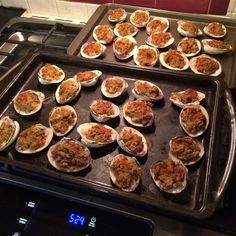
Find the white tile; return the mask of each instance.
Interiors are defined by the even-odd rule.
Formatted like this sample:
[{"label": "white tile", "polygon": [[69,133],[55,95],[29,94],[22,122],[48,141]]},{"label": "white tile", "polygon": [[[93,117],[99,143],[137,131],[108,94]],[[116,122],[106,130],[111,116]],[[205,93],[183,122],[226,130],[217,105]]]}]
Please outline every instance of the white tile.
[{"label": "white tile", "polygon": [[2,5],[5,7],[11,7],[20,8],[27,9],[28,7],[27,0],[1,0]]},{"label": "white tile", "polygon": [[36,15],[39,14],[49,16],[58,16],[57,8],[56,5],[56,1],[54,0],[27,0],[28,2],[29,7],[29,11],[30,11],[32,15]]},{"label": "white tile", "polygon": [[56,1],[57,8],[59,17],[76,19],[81,21],[85,22],[88,20],[87,5],[86,3],[73,2],[61,1]]},{"label": "white tile", "polygon": [[236,0],[230,0],[227,12],[233,12],[235,6]]},{"label": "white tile", "polygon": [[92,15],[100,5],[98,4],[87,4],[88,15],[89,19]]}]

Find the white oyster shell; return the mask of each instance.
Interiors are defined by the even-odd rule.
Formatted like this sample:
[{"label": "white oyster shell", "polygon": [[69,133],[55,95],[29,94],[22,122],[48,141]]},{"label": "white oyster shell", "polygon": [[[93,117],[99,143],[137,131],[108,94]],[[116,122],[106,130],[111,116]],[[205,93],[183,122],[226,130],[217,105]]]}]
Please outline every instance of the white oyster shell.
[{"label": "white oyster shell", "polygon": [[[108,20],[111,22],[121,22],[125,20],[127,16],[127,13],[125,9],[121,8],[117,8],[113,10],[109,13],[108,18]],[[120,12],[121,14],[119,15],[121,16],[115,19],[114,20],[112,16],[111,18],[112,14],[113,13],[117,13],[115,12]]]},{"label": "white oyster shell", "polygon": [[[101,87],[101,91],[104,96],[108,98],[114,98],[118,97],[126,91],[128,87],[128,83],[126,82],[124,78],[117,76],[113,76],[106,78],[102,83]],[[115,79],[121,80],[123,84],[121,91],[118,91],[114,93],[110,93],[107,89],[107,87],[106,87],[108,82],[112,80],[117,80]]]},{"label": "white oyster shell", "polygon": [[[178,25],[177,30],[182,36],[187,37],[197,37],[202,35],[203,34],[201,30],[198,27],[198,26],[191,22],[188,22],[186,21],[181,20],[177,22]],[[198,28],[197,32],[191,32],[184,30],[183,26],[185,26],[183,25],[187,23],[188,24],[194,24],[192,25]]]},{"label": "white oyster shell", "polygon": [[[45,98],[45,95],[41,92],[33,90],[27,90],[23,91],[17,95],[16,96],[13,101],[13,105],[16,112],[20,114],[20,115],[27,116],[31,115],[39,111],[42,107],[43,102]],[[33,94],[37,96],[38,98],[38,102],[39,102],[38,106],[34,106],[36,107],[31,111],[29,112],[21,110],[20,107],[17,106],[17,100],[19,97],[20,96],[24,96],[28,94]],[[29,100],[25,99],[21,99],[21,102],[24,104],[25,101],[27,105],[29,102]]]},{"label": "white oyster shell", "polygon": [[[138,28],[131,24],[127,22],[122,22],[124,23],[117,23],[114,29],[114,34],[118,37],[131,36],[135,36],[138,32],[139,31]],[[124,27],[125,26],[132,27],[133,29],[133,33],[126,35],[122,35],[120,29],[120,27]]]},{"label": "white oyster shell", "polygon": [[[48,160],[51,165],[58,170],[65,172],[77,172],[82,170],[88,167],[91,163],[91,154],[88,148],[77,140],[75,140],[68,138],[63,138],[63,139],[55,144],[56,145],[51,146],[47,153]],[[77,165],[77,166],[73,164],[73,166],[68,166],[65,167],[61,166],[57,159],[57,153],[56,155],[55,153],[56,157],[54,157],[53,153],[56,152],[59,145],[68,144],[68,143],[71,144],[79,146],[83,146],[84,151],[86,154],[87,159],[87,163],[83,166]],[[72,162],[75,157],[70,155],[70,159],[72,160],[68,160],[68,158],[63,158],[63,152],[60,152],[60,159],[64,159],[62,161],[66,162],[68,165]],[[64,152],[69,148],[67,146],[67,148],[63,150]],[[71,155],[71,151],[70,154]]]},{"label": "white oyster shell", "polygon": [[[111,26],[107,25],[98,25],[94,28],[93,33],[93,38],[98,42],[104,44],[110,44],[108,43],[112,42],[113,38],[114,38],[114,34],[112,29]],[[103,39],[99,39],[96,33],[97,30],[99,30],[99,28],[104,28],[102,29],[106,30],[106,35],[110,34],[110,38],[107,38],[107,40]]]},{"label": "white oyster shell", "polygon": [[[189,103],[182,103],[179,99],[172,96],[172,93],[171,95],[169,99],[169,100],[177,106],[181,108],[183,108],[185,106],[192,105],[196,105],[200,104],[201,100],[203,100],[205,98],[205,94],[201,92],[197,91],[196,90],[198,97],[197,95],[198,99],[199,100]],[[179,94],[182,94],[186,91],[185,90],[178,92],[173,92]]]},{"label": "white oyster shell", "polygon": [[[121,131],[118,137],[117,138],[117,142],[121,148],[127,152],[128,153],[132,155],[139,156],[137,157],[142,157],[146,155],[147,153],[147,142],[144,136],[137,130],[133,128],[129,127],[124,127]],[[142,150],[138,152],[134,152],[128,148],[122,139],[122,137],[124,134],[124,132],[130,132],[132,136],[133,135],[138,135],[142,140],[143,145],[143,149]],[[129,143],[131,142],[129,139]]]},{"label": "white oyster shell", "polygon": [[7,128],[3,126],[6,125],[8,127],[13,127],[13,129],[11,133],[10,132],[8,137],[4,136],[5,138],[5,140],[1,143],[0,144],[0,151],[2,151],[12,144],[14,142],[18,135],[20,130],[20,127],[18,122],[13,120],[8,116],[5,116],[0,119],[0,125],[1,129]]},{"label": "white oyster shell", "polygon": [[88,80],[81,81],[78,79],[78,75],[80,72],[75,75],[74,77],[77,81],[78,82],[83,86],[85,87],[89,87],[94,86],[97,82],[99,78],[102,74],[103,73],[99,70],[93,70],[89,71],[84,71],[80,73],[89,72],[95,73],[95,76]]},{"label": "white oyster shell", "polygon": [[[142,10],[137,10],[133,12],[130,17],[130,22],[135,26],[138,28],[141,28],[146,26],[150,19],[150,13],[148,11]],[[145,14],[147,19],[146,20],[139,23],[138,24],[135,20],[135,16],[136,17],[141,14]]]},{"label": "white oyster shell", "polygon": [[[85,43],[84,43],[81,48],[80,52],[82,57],[87,58],[97,58],[102,55],[105,51],[106,50],[106,46],[98,42],[94,41],[90,41]],[[91,47],[95,47],[93,46],[99,47],[98,53],[97,53],[93,55],[89,55],[87,52],[86,54],[86,50],[85,52],[86,48]]]},{"label": "white oyster shell", "polygon": [[[205,132],[208,127],[209,123],[209,117],[208,113],[204,107],[200,105],[188,105],[190,106],[185,106],[181,111],[179,117],[179,121],[181,126],[186,133],[191,137],[197,137],[201,135]],[[185,109],[189,109],[187,108],[200,109],[202,114],[205,116],[206,120],[206,124],[203,130],[199,131],[196,133],[190,133],[187,129],[182,119],[182,115]]]},{"label": "white oyster shell", "polygon": [[[181,192],[186,188],[187,182],[187,175],[188,171],[186,167],[185,167],[181,161],[175,159],[169,158],[165,159],[164,159],[157,161],[158,162],[152,164],[150,168],[150,174],[153,180],[157,187],[158,187],[163,191],[169,193],[176,194]],[[169,161],[169,160],[173,161],[178,164],[181,165],[185,172],[185,176],[184,180],[181,184],[181,185],[176,188],[166,189],[163,188],[161,184],[163,182],[159,181],[161,180],[155,179],[155,173],[153,171],[153,166],[157,164],[158,163]]]},{"label": "white oyster shell", "polygon": [[[212,22],[208,24],[204,27],[204,29],[203,30],[205,34],[211,37],[216,38],[221,38],[225,36],[227,32],[227,31],[226,27],[222,24],[218,22]],[[219,34],[214,34],[214,33],[209,31],[209,28],[212,28],[210,27],[214,25],[220,27],[222,27],[223,31],[223,33],[218,35]]]},{"label": "white oyster shell", "polygon": [[[161,17],[154,17],[153,19],[149,21],[146,27],[147,34],[149,35],[154,32],[166,32],[168,30],[169,26],[169,22],[167,18]],[[165,23],[166,25],[166,27],[162,29],[152,29],[151,25],[155,22],[160,23]]]},{"label": "white oyster shell", "polygon": [[[90,108],[91,114],[94,119],[99,122],[106,122],[106,121],[116,117],[119,116],[120,112],[119,107],[113,103],[108,101],[102,100],[95,100],[91,103]],[[100,101],[101,103],[102,101],[110,103],[112,107],[112,109],[114,112],[114,114],[113,115],[101,114],[97,114],[93,109],[93,107],[98,105]]]},{"label": "white oyster shell", "polygon": [[[53,137],[53,130],[50,128],[46,127],[41,124],[36,124],[22,131],[19,136],[17,140],[15,148],[16,148],[17,152],[25,154],[30,154],[39,152],[46,148],[50,143]],[[46,137],[45,136],[45,140],[43,144],[43,145],[34,150],[32,150],[29,148],[23,148],[21,145],[21,141],[22,137],[24,138],[25,136],[30,135],[31,137],[31,141],[33,144],[35,139],[34,136],[34,129],[38,129],[38,128],[43,130]]]},{"label": "white oyster shell", "polygon": [[[145,41],[146,41],[147,44],[155,48],[164,48],[169,46],[174,43],[174,38],[171,33],[167,32],[155,32],[153,33],[147,37]],[[162,38],[163,36],[164,35],[168,35],[170,37],[168,41],[166,41],[163,45],[159,45],[155,44],[156,43],[152,41],[154,40],[153,37]]]},{"label": "white oyster shell", "polygon": [[[132,57],[137,47],[137,43],[135,39],[131,36],[127,36],[125,37],[121,37],[116,39],[113,44],[113,51],[116,57],[121,60],[124,60],[129,58]],[[133,47],[131,51],[125,52],[117,50],[117,45],[121,42],[123,42],[121,41],[126,42],[126,40],[129,44],[133,44]]]},{"label": "white oyster shell", "polygon": [[[201,48],[201,43],[198,39],[194,38],[190,38],[186,37],[184,38],[178,43],[177,47],[177,51],[181,52],[187,57],[192,57],[196,55],[200,52],[202,47]],[[190,53],[186,53],[184,52],[182,46],[181,48],[181,43],[182,43],[187,40],[194,40],[197,45],[198,49],[197,51]]]},{"label": "white oyster shell", "polygon": [[[41,68],[38,73],[38,77],[39,83],[44,84],[42,85],[54,84],[59,83],[65,78],[65,74],[63,70],[57,66],[55,65],[46,64],[46,65]],[[54,68],[59,72],[62,74],[57,78],[53,80],[47,80],[43,74],[43,71],[45,67],[48,67],[46,66],[50,66]]]},{"label": "white oyster shell", "polygon": [[216,62],[219,66],[219,68],[213,73],[208,75],[213,76],[217,76],[221,74],[222,72],[222,67],[219,61],[214,58],[209,56],[205,54],[201,54],[201,55],[194,57],[190,59],[190,67],[193,72],[197,74],[202,74],[206,75],[205,74],[199,71],[198,70],[196,66],[196,62],[198,58],[202,57],[204,58],[208,58]]},{"label": "white oyster shell", "polygon": [[[140,66],[153,66],[157,63],[159,54],[159,52],[158,50],[146,45],[140,45],[135,51],[133,57],[135,64],[139,65]],[[151,52],[153,56],[152,61],[144,61],[140,61],[139,54],[142,53],[142,60],[145,58],[150,59],[151,55],[150,56]],[[145,52],[147,50],[150,52]]]},{"label": "white oyster shell", "polygon": [[207,39],[203,39],[202,42],[204,51],[209,54],[221,54],[226,53],[232,51],[232,46],[228,44],[226,44],[230,47],[228,48],[221,48],[213,47],[210,45],[209,44],[210,42],[215,41],[217,42],[218,40],[220,43],[220,40]]},{"label": "white oyster shell", "polygon": [[[175,70],[180,71],[188,69],[189,65],[189,61],[188,59],[183,53],[170,49],[169,51],[160,53],[159,59],[162,66],[163,66],[171,70]],[[167,64],[164,59],[165,55],[166,55],[171,51],[173,51],[178,54],[184,59],[185,63],[186,64],[182,67],[184,68],[181,68],[173,67]]]},{"label": "white oyster shell", "polygon": [[[184,165],[191,165],[196,163],[197,162],[203,157],[204,153],[205,153],[203,144],[197,140],[187,136],[183,137],[184,136],[177,136],[173,138],[172,138],[169,143],[170,148],[169,155],[172,158],[177,159],[183,162]],[[180,138],[184,138],[187,137],[191,139],[192,139],[193,142],[199,147],[200,151],[198,156],[197,159],[187,162],[186,160],[186,162],[178,158],[178,156],[177,156],[171,151],[172,149],[173,141]]]},{"label": "white oyster shell", "polygon": [[[56,136],[63,136],[65,135],[72,130],[75,125],[76,125],[77,121],[77,115],[75,110],[72,106],[66,105],[62,106],[54,107],[51,111],[49,115],[49,125],[53,132]],[[56,122],[61,120],[61,123],[62,121],[64,125],[67,125],[67,123],[68,115],[64,116],[63,114],[63,110],[66,111],[67,111],[74,115],[74,120],[72,124],[68,125],[68,126],[66,130],[63,132],[59,132],[55,129],[54,125],[51,121],[52,116],[57,112],[56,118]]]},{"label": "white oyster shell", "polygon": [[[110,126],[97,123],[93,122],[89,122],[91,123],[85,123],[78,126],[77,131],[81,137],[81,140],[83,144],[84,142],[86,146],[93,148],[97,148],[105,146],[112,143],[116,141],[117,136],[117,132],[112,128]],[[90,129],[97,125],[102,126],[106,129],[110,130],[111,132],[111,141],[107,142],[97,142],[94,140],[88,139],[86,136],[86,132]]]},{"label": "white oyster shell", "polygon": [[127,158],[129,160],[135,160],[136,164],[137,163],[138,168],[139,166],[139,164],[135,157],[131,157],[120,154],[116,155],[112,160],[110,166],[110,177],[113,183],[119,188],[123,191],[128,192],[133,192],[138,186],[140,182],[140,176],[136,179],[138,180],[133,180],[131,184],[128,188],[123,188],[118,184],[116,178],[117,180],[117,178],[114,171],[112,170],[111,165],[117,160],[118,160],[123,157]]},{"label": "white oyster shell", "polygon": [[[62,104],[63,104],[67,103],[71,101],[75,98],[76,98],[79,93],[80,93],[81,89],[81,84],[77,82],[74,78],[70,78],[66,80],[65,80],[60,84],[56,90],[55,95],[55,96],[57,103]],[[62,100],[60,94],[62,86],[66,84],[66,83],[70,83],[73,84],[73,85],[76,89],[72,95],[67,97],[65,100]]]},{"label": "white oyster shell", "polygon": [[[158,101],[163,99],[164,97],[164,95],[162,91],[158,86],[153,83],[147,81],[141,80],[136,80],[134,84],[134,88],[132,90],[133,95],[138,99],[139,99],[152,102]],[[138,87],[137,86],[140,82],[143,86],[143,88],[145,84],[152,86],[153,86],[157,89],[159,93],[158,96],[154,97],[150,97],[142,93],[142,91],[138,90]]]}]

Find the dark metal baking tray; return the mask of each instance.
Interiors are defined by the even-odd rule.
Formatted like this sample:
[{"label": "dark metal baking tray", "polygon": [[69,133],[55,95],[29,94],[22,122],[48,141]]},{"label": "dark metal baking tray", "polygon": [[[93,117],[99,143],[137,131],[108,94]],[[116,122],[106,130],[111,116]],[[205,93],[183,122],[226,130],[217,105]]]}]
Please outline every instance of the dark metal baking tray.
[{"label": "dark metal baking tray", "polygon": [[[220,130],[218,119],[221,109],[218,105],[218,99],[221,95],[222,82],[216,79],[207,77],[203,80],[199,80],[199,77],[194,75],[190,76],[185,73],[174,74],[167,71],[162,72],[151,71],[147,68],[134,68],[123,65],[116,65],[99,61],[86,60],[76,57],[64,56],[57,54],[53,56],[49,54],[36,54],[24,66],[19,73],[8,86],[7,90],[0,94],[0,116],[8,115],[19,122],[22,130],[37,122],[48,126],[48,115],[50,111],[56,104],[54,95],[56,86],[45,86],[38,83],[37,73],[41,66],[46,63],[56,64],[64,70],[67,78],[71,77],[78,71],[97,69],[101,70],[103,74],[97,85],[92,88],[83,89],[79,97],[71,103],[77,112],[78,116],[77,126],[82,123],[92,121],[89,112],[89,105],[93,99],[102,98],[100,87],[102,80],[111,74],[125,77],[129,85],[128,91],[119,99],[114,101],[121,108],[126,101],[135,99],[131,92],[135,80],[140,79],[150,81],[160,86],[164,93],[165,101],[154,106],[155,124],[151,128],[142,130],[148,142],[148,157],[140,161],[143,173],[141,185],[135,193],[125,193],[113,186],[109,177],[108,165],[112,157],[121,152],[116,143],[105,148],[97,149],[91,149],[92,157],[92,164],[90,168],[75,174],[68,174],[57,171],[50,165],[46,157],[47,149],[37,154],[23,155],[16,152],[13,144],[6,151],[1,152],[0,161],[3,165],[9,165],[11,170],[19,174],[23,174],[29,178],[37,178],[59,184],[67,188],[71,187],[92,194],[98,194],[105,198],[110,198],[114,201],[118,201],[152,211],[191,216],[199,218],[207,217],[212,214],[223,194],[229,180],[233,167],[234,155],[229,155],[225,165],[220,168],[222,178],[217,179],[217,184],[215,176],[218,171],[216,165],[221,148],[217,138]],[[169,98],[171,92],[182,90],[189,87],[206,93],[206,98],[203,103],[209,114],[210,124],[206,132],[200,139],[204,144],[206,152],[204,157],[200,162],[189,168],[188,181],[187,187],[182,193],[174,195],[164,193],[156,187],[151,178],[149,172],[150,165],[157,160],[168,156],[169,147],[168,143],[171,138],[177,135],[185,135],[179,124],[179,109],[172,105]],[[37,113],[29,117],[19,116],[14,110],[12,101],[16,94],[27,89],[41,90],[46,96],[43,108]],[[119,132],[126,124],[121,113],[119,118],[107,123]],[[79,139],[75,127],[68,135],[68,137]],[[59,138],[54,137],[52,143],[58,142]],[[235,145],[230,147],[230,152],[234,151]],[[234,131],[228,129],[229,133]]]},{"label": "dark metal baking tray", "polygon": [[[127,21],[129,21],[129,17],[131,13],[138,9],[144,9],[149,11],[151,16],[155,16],[164,17],[168,18],[170,25],[169,31],[175,39],[175,41],[169,48],[175,49],[176,49],[178,42],[183,38],[177,31],[177,21],[181,19],[191,21],[197,24],[202,31],[204,27],[207,23],[215,21],[221,22],[226,26],[227,30],[227,34],[223,39],[233,46],[233,52],[222,55],[213,55],[222,64],[222,68],[223,72],[219,77],[224,79],[229,87],[236,87],[236,82],[235,78],[236,74],[236,62],[235,58],[236,41],[234,40],[236,37],[236,21],[230,18],[230,19],[225,18],[217,16],[213,16],[197,14],[192,14],[172,12],[165,11],[131,6],[115,4],[104,4],[99,7],[86,24],[68,48],[67,53],[70,55],[80,55],[79,51],[82,45],[87,41],[94,40],[92,36],[93,29],[100,24],[108,24],[115,28],[115,24],[108,21],[108,12],[116,8],[121,7],[125,9],[128,12]],[[115,56],[112,49],[112,44],[108,44],[105,54],[96,60],[101,60],[111,62],[132,65],[134,65],[134,62],[132,58],[124,61],[117,60]],[[147,36],[145,28],[142,28],[138,34],[134,37],[137,41],[138,45],[145,44],[145,39]],[[158,61],[155,67],[149,69],[155,70],[159,70],[163,68]],[[204,35],[198,39],[208,38],[204,33]],[[193,73],[190,68],[185,73]],[[168,50],[168,49],[161,49],[160,52]],[[201,53],[204,53],[202,48]],[[198,77],[205,77],[202,75]]]}]

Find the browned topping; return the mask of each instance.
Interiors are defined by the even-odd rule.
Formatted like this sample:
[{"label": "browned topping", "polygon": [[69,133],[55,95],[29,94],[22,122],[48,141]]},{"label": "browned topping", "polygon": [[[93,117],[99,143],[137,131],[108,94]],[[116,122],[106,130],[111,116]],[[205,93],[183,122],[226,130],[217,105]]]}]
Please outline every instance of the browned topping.
[{"label": "browned topping", "polygon": [[189,88],[187,89],[183,92],[182,93],[178,92],[172,92],[171,94],[171,98],[175,100],[178,100],[184,104],[191,103],[192,103],[199,100],[197,91],[196,91],[192,89]]},{"label": "browned topping", "polygon": [[23,92],[22,92],[15,98],[14,103],[15,107],[19,110],[26,113],[30,113],[34,111],[39,107],[41,106],[41,102],[37,94],[34,93],[30,91],[25,91]]},{"label": "browned topping", "polygon": [[199,57],[196,59],[195,66],[198,72],[208,75],[214,74],[219,68],[219,64],[215,61],[212,59],[208,57]]},{"label": "browned topping", "polygon": [[116,179],[115,181],[118,187],[119,186],[121,188],[126,189],[130,188],[135,181],[138,181],[142,173],[141,169],[137,164],[137,163],[134,158],[127,158],[126,156],[122,155],[120,155],[119,158],[118,158],[112,162],[111,167],[110,165],[112,172],[113,172]]},{"label": "browned topping", "polygon": [[111,41],[113,37],[113,33],[112,28],[108,25],[100,25],[95,31],[95,33],[97,37],[97,39],[101,41],[105,41],[107,43],[111,42]]},{"label": "browned topping", "polygon": [[85,44],[83,48],[83,51],[86,55],[91,56],[96,56],[100,54],[102,49],[100,44],[94,41],[92,41],[90,42]]},{"label": "browned topping", "polygon": [[192,134],[195,134],[199,132],[204,130],[206,126],[207,121],[205,116],[202,112],[200,108],[194,108],[190,107],[192,108],[185,108],[181,113],[181,118],[184,126],[187,131]]},{"label": "browned topping", "polygon": [[136,81],[135,83],[135,87],[134,87],[137,92],[143,95],[148,97],[156,99],[154,98],[157,98],[160,94],[159,89],[157,87],[146,82]]},{"label": "browned topping", "polygon": [[2,122],[0,126],[0,147],[2,147],[6,145],[11,139],[14,133],[15,129],[15,125],[13,125],[11,119],[6,117],[2,119]]},{"label": "browned topping", "polygon": [[125,13],[125,10],[121,8],[116,8],[118,9],[114,9],[114,10],[110,12],[109,17],[109,19],[115,21],[119,21]]},{"label": "browned topping", "polygon": [[174,50],[170,49],[164,56],[164,59],[165,63],[174,68],[176,68],[180,69],[184,68],[184,67],[186,63],[184,58],[181,54]]},{"label": "browned topping", "polygon": [[54,147],[51,153],[53,161],[55,161],[56,165],[63,171],[67,171],[72,172],[77,170],[82,167],[86,166],[89,162],[89,160],[90,154],[88,150],[85,146],[78,142],[70,141],[61,141],[63,142],[58,142]]},{"label": "browned topping", "polygon": [[153,117],[153,113],[151,107],[147,105],[148,104],[144,101],[140,100],[136,100],[128,103],[125,110],[125,115],[129,117],[130,117],[131,121],[138,124],[142,124],[144,126],[148,125],[148,124]]},{"label": "browned topping", "polygon": [[78,86],[76,82],[71,80],[66,80],[62,82],[60,86],[59,92],[60,102],[64,102],[66,101],[75,95],[78,90]]},{"label": "browned topping", "polygon": [[149,16],[146,12],[140,11],[136,11],[134,15],[133,13],[133,17],[132,20],[135,24],[140,25],[141,25],[145,23],[149,20]]},{"label": "browned topping", "polygon": [[183,30],[188,32],[190,33],[197,34],[199,30],[198,26],[190,22],[182,21],[180,24],[180,26]]},{"label": "browned topping", "polygon": [[151,170],[151,171],[154,175],[154,179],[159,182],[160,188],[164,189],[165,190],[170,190],[175,189],[182,186],[185,179],[186,171],[184,166],[178,162],[173,161],[175,160],[170,159],[167,159],[159,161],[152,165]]},{"label": "browned topping", "polygon": [[139,48],[138,52],[137,53],[136,59],[140,64],[140,65],[144,66],[148,66],[153,65],[153,63],[157,61],[157,54],[155,50],[156,49],[150,48]]},{"label": "browned topping", "polygon": [[213,22],[209,24],[208,25],[207,27],[208,33],[215,35],[215,36],[219,36],[224,35],[225,32],[224,27],[221,23],[215,22]]},{"label": "browned topping", "polygon": [[150,21],[147,26],[149,31],[151,32],[149,33],[157,32],[161,32],[167,27],[167,23],[164,21],[160,19],[155,19],[151,21]]},{"label": "browned topping", "polygon": [[114,115],[114,111],[112,103],[108,101],[100,100],[98,100],[91,106],[91,110],[97,115],[103,115],[110,116]]},{"label": "browned topping", "polygon": [[227,50],[230,49],[230,44],[229,44],[225,42],[220,40],[216,40],[212,39],[212,40],[207,41],[207,44],[210,46],[215,48]]},{"label": "browned topping", "polygon": [[201,150],[197,142],[192,139],[191,137],[186,136],[184,137],[178,137],[173,139],[172,142],[171,147],[171,151],[174,155],[176,157],[185,163],[190,163],[190,162],[198,160],[199,156]]},{"label": "browned topping", "polygon": [[180,46],[182,50],[183,53],[188,54],[192,53],[196,53],[199,49],[198,45],[195,39],[193,38],[189,38],[184,40],[180,43]]},{"label": "browned topping", "polygon": [[129,129],[123,129],[120,135],[120,141],[122,141],[125,147],[131,152],[135,154],[142,152],[142,151],[144,147],[143,141],[141,136],[140,138],[140,135],[136,134],[133,130]]},{"label": "browned topping", "polygon": [[57,68],[50,64],[46,64],[41,70],[41,72],[40,70],[42,76],[44,80],[51,81],[53,81],[60,80],[63,73],[61,73],[63,72],[57,69]]},{"label": "browned topping", "polygon": [[112,142],[112,130],[109,128],[107,128],[103,125],[99,124],[91,127],[87,130],[84,133],[87,139],[94,141],[96,143],[107,143]]},{"label": "browned topping", "polygon": [[45,128],[46,127],[35,125],[28,128],[21,132],[17,141],[17,145],[21,151],[25,151],[29,150],[31,151],[35,151],[41,148],[46,144],[47,136],[47,132]]},{"label": "browned topping", "polygon": [[151,43],[157,47],[165,47],[168,42],[171,38],[171,37],[170,33],[165,32],[161,32],[159,33],[153,33],[151,36]]},{"label": "browned topping", "polygon": [[63,134],[67,132],[67,131],[70,127],[75,125],[76,115],[73,111],[64,107],[57,107],[57,108],[53,110],[50,114],[49,119],[49,121],[51,124],[56,133]]},{"label": "browned topping", "polygon": [[85,72],[80,72],[76,74],[76,78],[77,82],[82,82],[91,80],[95,78],[96,77],[96,73],[92,71],[83,71]]},{"label": "browned topping", "polygon": [[135,43],[131,41],[127,38],[121,38],[117,40],[116,40],[114,45],[115,49],[116,50],[118,54],[125,56],[126,56],[133,50],[136,45]]},{"label": "browned topping", "polygon": [[122,37],[127,36],[129,36],[133,34],[136,30],[136,29],[132,24],[125,22],[123,23],[121,23],[116,25],[116,29],[118,32]]},{"label": "browned topping", "polygon": [[120,92],[122,92],[124,86],[124,82],[123,79],[113,76],[115,77],[110,78],[105,81],[105,86],[108,93],[113,94]]}]

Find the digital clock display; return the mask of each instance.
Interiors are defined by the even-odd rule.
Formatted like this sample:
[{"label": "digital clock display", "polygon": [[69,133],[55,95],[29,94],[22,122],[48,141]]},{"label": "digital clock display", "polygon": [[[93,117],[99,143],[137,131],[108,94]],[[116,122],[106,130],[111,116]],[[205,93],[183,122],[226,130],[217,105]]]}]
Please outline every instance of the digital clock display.
[{"label": "digital clock display", "polygon": [[68,221],[68,223],[73,225],[77,225],[81,227],[83,227],[84,226],[86,221],[86,217],[78,213],[70,213],[68,219],[67,223]]}]

